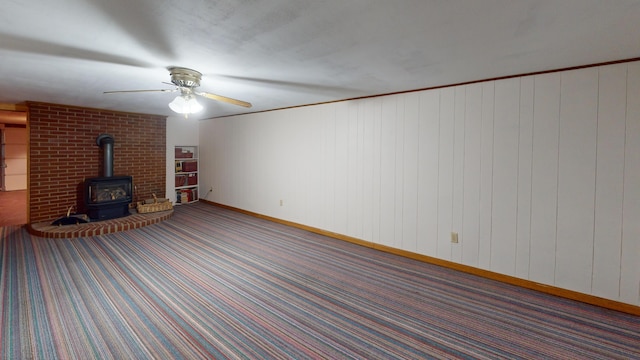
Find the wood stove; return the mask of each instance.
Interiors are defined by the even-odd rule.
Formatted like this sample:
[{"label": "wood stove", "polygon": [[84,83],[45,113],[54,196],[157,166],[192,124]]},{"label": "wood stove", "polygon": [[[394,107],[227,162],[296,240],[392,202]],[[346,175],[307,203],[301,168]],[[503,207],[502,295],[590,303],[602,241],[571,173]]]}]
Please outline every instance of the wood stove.
[{"label": "wood stove", "polygon": [[107,177],[90,178],[86,180],[86,192],[85,197],[88,217],[93,220],[103,220],[121,217],[129,215],[129,205],[132,201],[132,176],[113,176]]},{"label": "wood stove", "polygon": [[103,177],[91,178],[85,180],[85,203],[87,210],[87,214],[91,220],[103,220],[121,217],[129,215],[129,205],[132,201],[132,176],[113,176],[113,150],[114,138],[108,134],[100,134],[96,141],[98,146],[103,147],[104,153],[104,160],[103,164],[104,168]]}]

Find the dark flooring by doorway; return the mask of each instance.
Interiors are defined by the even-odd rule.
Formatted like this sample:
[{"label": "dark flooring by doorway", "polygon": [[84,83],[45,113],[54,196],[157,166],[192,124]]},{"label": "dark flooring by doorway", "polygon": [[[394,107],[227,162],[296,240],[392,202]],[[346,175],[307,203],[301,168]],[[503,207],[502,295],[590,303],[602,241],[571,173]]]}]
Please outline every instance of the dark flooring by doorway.
[{"label": "dark flooring by doorway", "polygon": [[0,191],[0,226],[13,225],[22,225],[27,223],[27,190],[17,190],[15,191]]}]

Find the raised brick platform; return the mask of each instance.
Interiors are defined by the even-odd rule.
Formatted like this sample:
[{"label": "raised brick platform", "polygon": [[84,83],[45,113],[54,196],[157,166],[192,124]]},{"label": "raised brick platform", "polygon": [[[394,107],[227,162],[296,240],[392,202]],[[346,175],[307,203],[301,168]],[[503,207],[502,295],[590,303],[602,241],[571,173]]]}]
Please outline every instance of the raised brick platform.
[{"label": "raised brick platform", "polygon": [[101,235],[134,229],[157,223],[165,220],[169,218],[173,215],[173,210],[141,214],[135,213],[135,210],[131,210],[132,214],[128,216],[120,218],[73,225],[67,225],[57,226],[51,225],[51,222],[29,224],[27,227],[30,233],[37,236],[48,238],[74,238]]}]

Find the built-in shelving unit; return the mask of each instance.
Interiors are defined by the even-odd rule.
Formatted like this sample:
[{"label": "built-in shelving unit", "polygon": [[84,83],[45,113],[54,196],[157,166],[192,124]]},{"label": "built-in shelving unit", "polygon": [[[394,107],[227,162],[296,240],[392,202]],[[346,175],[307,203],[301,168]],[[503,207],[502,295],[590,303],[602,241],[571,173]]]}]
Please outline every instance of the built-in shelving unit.
[{"label": "built-in shelving unit", "polygon": [[176,204],[184,204],[198,201],[198,164],[198,147],[187,145],[185,146],[175,146],[175,182]]}]

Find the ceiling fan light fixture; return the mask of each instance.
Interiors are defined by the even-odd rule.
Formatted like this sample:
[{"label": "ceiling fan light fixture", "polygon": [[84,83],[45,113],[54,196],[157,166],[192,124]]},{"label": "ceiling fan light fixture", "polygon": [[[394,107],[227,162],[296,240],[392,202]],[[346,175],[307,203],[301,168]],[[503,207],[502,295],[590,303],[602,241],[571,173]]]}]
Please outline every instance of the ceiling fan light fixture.
[{"label": "ceiling fan light fixture", "polygon": [[170,109],[177,113],[182,114],[191,114],[199,112],[203,110],[203,106],[191,95],[178,95],[169,105]]},{"label": "ceiling fan light fixture", "polygon": [[112,91],[106,91],[105,94],[118,93],[160,92],[175,92],[180,91],[180,95],[175,98],[168,106],[171,110],[179,114],[184,114],[186,119],[189,114],[197,113],[203,110],[203,106],[195,99],[198,95],[213,100],[224,102],[231,104],[249,108],[253,105],[251,103],[227,97],[210,93],[197,91],[196,88],[200,86],[200,82],[202,75],[200,72],[191,69],[178,67],[169,67],[171,78],[171,83],[164,83],[168,85],[175,85],[175,89],[136,90]]}]

